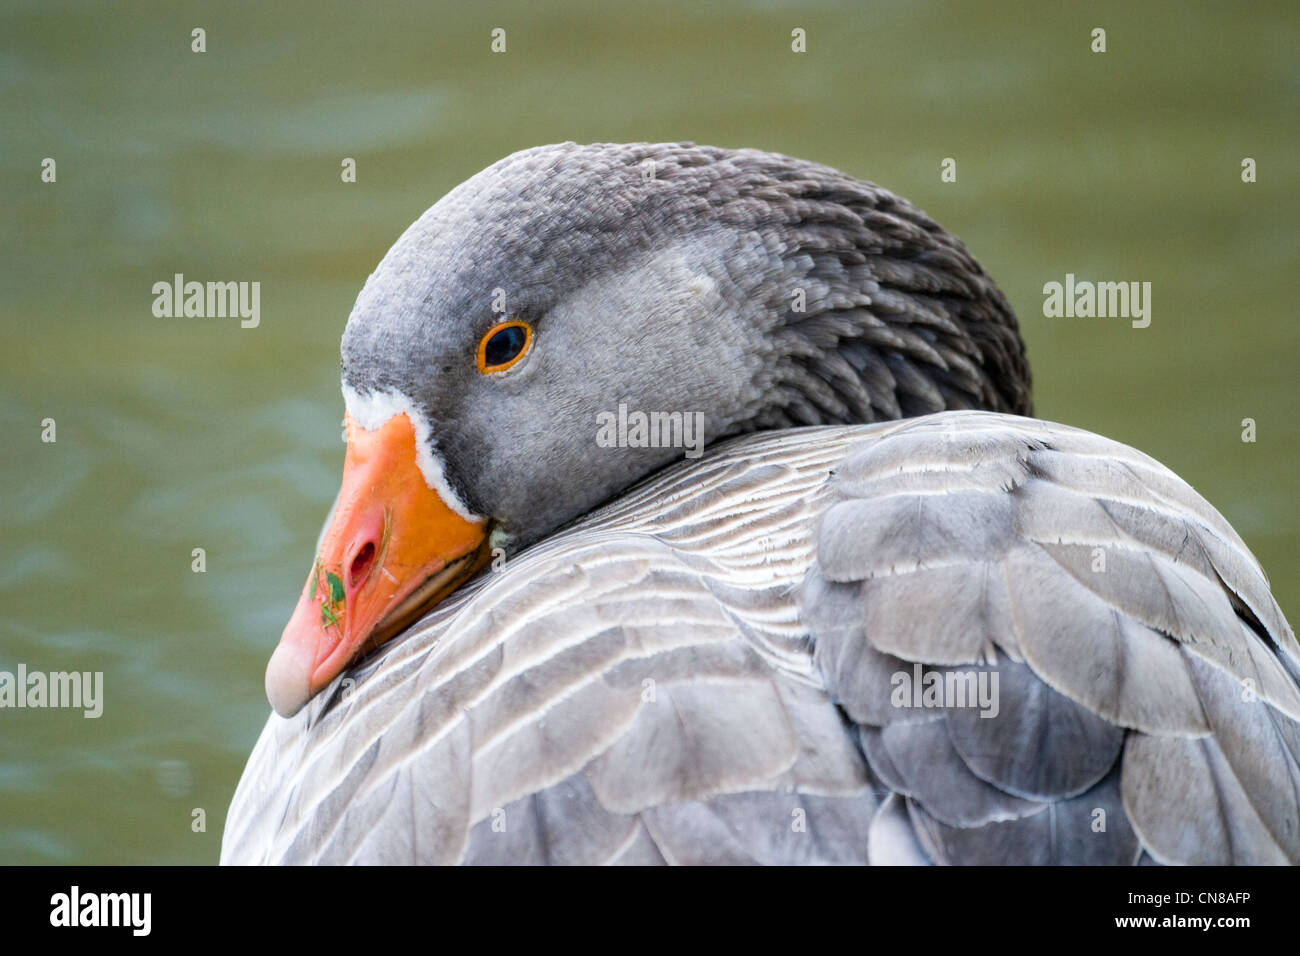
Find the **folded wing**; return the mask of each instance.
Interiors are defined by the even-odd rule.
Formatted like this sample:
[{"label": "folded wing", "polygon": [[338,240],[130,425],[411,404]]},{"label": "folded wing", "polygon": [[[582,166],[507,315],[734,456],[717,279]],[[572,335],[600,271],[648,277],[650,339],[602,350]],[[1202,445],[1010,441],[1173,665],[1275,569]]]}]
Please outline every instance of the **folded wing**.
[{"label": "folded wing", "polygon": [[[854,448],[835,473],[817,529],[816,556],[799,599],[813,634],[815,662],[829,692],[855,724],[871,770],[893,793],[878,812],[872,856],[882,862],[923,857],[938,863],[1300,863],[1300,669],[1296,642],[1257,563],[1226,521],[1187,485],[1153,459],[1097,435],[1029,419],[967,411],[912,420]],[[996,711],[966,692],[997,687]],[[929,705],[914,689],[932,689]]]}]

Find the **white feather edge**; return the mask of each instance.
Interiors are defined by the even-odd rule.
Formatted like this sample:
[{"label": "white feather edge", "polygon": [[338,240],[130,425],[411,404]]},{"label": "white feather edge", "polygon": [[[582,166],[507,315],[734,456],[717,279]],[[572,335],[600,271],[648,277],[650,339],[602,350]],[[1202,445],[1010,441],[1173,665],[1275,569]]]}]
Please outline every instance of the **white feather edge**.
[{"label": "white feather edge", "polygon": [[446,479],[444,462],[435,450],[429,422],[409,397],[396,390],[390,389],[362,393],[344,384],[342,390],[346,409],[354,424],[367,431],[376,431],[398,414],[406,414],[415,429],[417,453],[417,464],[429,488],[437,493],[450,508],[466,521],[477,522],[484,520],[484,516],[474,514],[453,490]]}]

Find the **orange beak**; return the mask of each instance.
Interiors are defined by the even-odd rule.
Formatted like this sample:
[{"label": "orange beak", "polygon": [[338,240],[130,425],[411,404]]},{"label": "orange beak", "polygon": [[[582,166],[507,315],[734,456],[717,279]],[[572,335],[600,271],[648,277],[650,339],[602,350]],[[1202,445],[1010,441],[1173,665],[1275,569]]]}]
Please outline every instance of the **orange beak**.
[{"label": "orange beak", "polygon": [[417,464],[416,434],[408,415],[397,414],[375,431],[364,430],[347,417],[348,447],[338,503],[303,592],[266,670],[266,692],[273,709],[283,717],[292,716],[365,650],[382,644],[451,592],[487,562],[486,519],[465,520],[428,486]]}]

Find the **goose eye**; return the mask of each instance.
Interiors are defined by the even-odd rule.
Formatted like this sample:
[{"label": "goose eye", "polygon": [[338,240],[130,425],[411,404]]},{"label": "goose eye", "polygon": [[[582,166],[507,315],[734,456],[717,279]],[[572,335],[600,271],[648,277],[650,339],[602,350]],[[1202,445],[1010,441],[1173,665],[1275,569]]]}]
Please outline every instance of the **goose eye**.
[{"label": "goose eye", "polygon": [[503,371],[516,363],[526,355],[531,344],[532,330],[528,323],[516,319],[498,324],[488,331],[479,343],[477,358],[477,366],[480,372],[487,373]]}]

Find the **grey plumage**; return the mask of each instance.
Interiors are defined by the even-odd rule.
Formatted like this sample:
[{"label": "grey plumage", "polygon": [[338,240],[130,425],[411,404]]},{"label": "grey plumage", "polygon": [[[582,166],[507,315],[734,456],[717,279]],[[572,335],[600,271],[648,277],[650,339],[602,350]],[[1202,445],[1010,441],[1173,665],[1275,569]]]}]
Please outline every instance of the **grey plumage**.
[{"label": "grey plumage", "polygon": [[[516,153],[458,187],[417,221],[385,257],[359,297],[343,340],[343,386],[360,397],[395,392],[429,427],[428,447],[453,491],[511,554],[503,572],[481,573],[399,637],[347,670],[292,719],[271,718],[254,750],[226,820],[222,862],[618,863],[1300,863],[1300,651],[1257,563],[1230,525],[1183,481],[1148,456],[1090,433],[1029,418],[1030,374],[1011,308],[961,243],[901,198],[822,166],[766,153],[689,145],[562,145]],[[679,462],[680,447],[595,448],[594,415],[618,406],[703,412],[710,449],[699,461]],[[489,326],[496,289],[535,329],[535,347],[516,369],[486,377],[465,360]]]},{"label": "grey plumage", "polygon": [[[1231,539],[1218,542],[1234,560],[1203,563],[1206,537],[1227,532],[1216,512],[1168,471],[1121,445],[1058,425],[982,412],[952,412],[898,423],[799,430],[738,438],[694,462],[675,467],[476,581],[348,675],[355,685],[324,694],[291,721],[272,718],[252,756],[227,821],[222,858],[228,862],[754,862],[1133,863],[1143,850],[1158,862],[1296,862],[1300,737],[1292,710],[1300,696],[1278,659],[1298,652],[1291,630],[1258,633],[1238,614],[1190,617],[1167,633],[1150,627],[1167,612],[1166,579],[1267,610],[1275,607],[1247,550]],[[1117,490],[1106,469],[1072,468],[1072,460],[1133,464],[1127,505],[1184,525],[1190,562],[1145,545],[1160,560],[1097,573],[1146,575],[1147,589],[1078,581],[1044,545],[1062,540],[1111,552],[1132,546],[1135,523],[1086,526],[1051,493],[1054,473],[1076,476],[1070,491],[1105,511]],[[927,508],[894,514],[894,535],[929,542],[933,526],[962,538],[946,565],[844,552],[853,530],[833,518],[869,520],[836,505],[902,496],[926,488]],[[968,708],[892,708],[890,678],[917,661],[934,670],[999,671],[1000,716],[987,720]],[[976,636],[954,652],[942,609],[996,607],[964,618]],[[972,487],[1004,504],[976,509],[984,524],[966,526],[943,510],[968,512]],[[932,590],[922,607],[909,589],[878,590],[871,583],[892,578],[924,579]],[[979,577],[946,573],[963,562],[986,568]],[[962,489],[950,496],[934,489],[944,472]],[[859,540],[881,540],[877,511]],[[1246,677],[1260,690],[1251,703],[1241,698]],[[1094,491],[1080,473],[1102,476]]]}]

